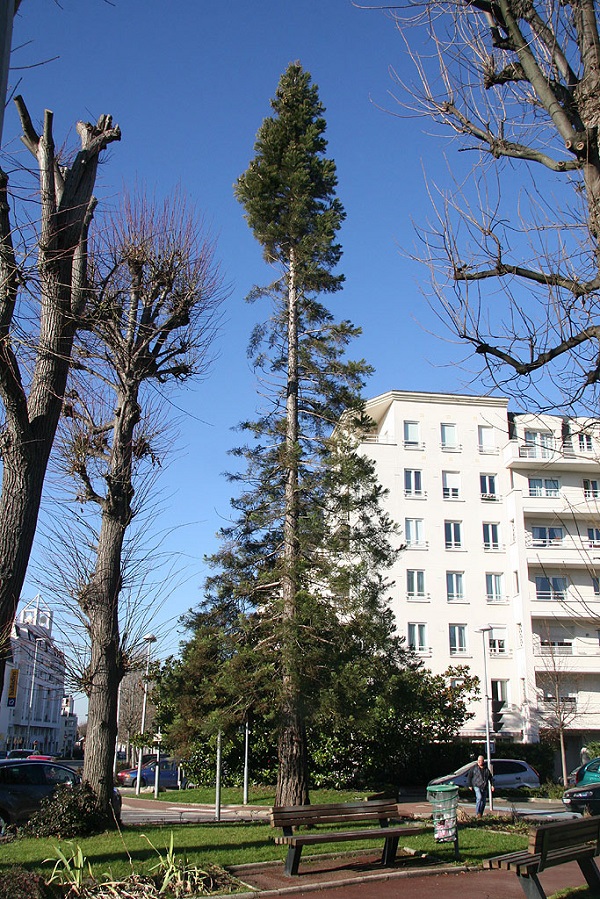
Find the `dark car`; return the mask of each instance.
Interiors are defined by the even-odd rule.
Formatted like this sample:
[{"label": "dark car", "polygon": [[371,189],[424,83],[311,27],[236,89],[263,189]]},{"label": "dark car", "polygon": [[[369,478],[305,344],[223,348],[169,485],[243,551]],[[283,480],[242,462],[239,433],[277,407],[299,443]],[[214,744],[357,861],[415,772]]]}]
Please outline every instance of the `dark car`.
[{"label": "dark car", "polygon": [[[524,760],[512,759],[492,759],[491,764],[494,777],[494,784],[497,789],[517,789],[525,787],[536,788],[540,786],[540,779],[537,771]],[[468,773],[478,762],[472,761],[451,774],[436,778],[429,782],[428,786],[432,786],[451,783],[463,787],[468,785]]]},{"label": "dark car", "polygon": [[[179,763],[174,759],[161,757],[159,771],[159,787],[166,789],[176,789],[180,787],[185,790],[188,785],[188,780],[183,771],[179,771]],[[140,781],[140,787],[151,786],[155,784],[156,758],[142,765]],[[138,767],[118,772],[117,779],[120,786],[125,787],[137,787]]]},{"label": "dark car", "polygon": [[[81,779],[71,768],[59,764],[26,758],[0,760],[0,833],[4,833],[8,824],[23,825],[38,810],[43,799],[54,792],[59,785],[73,786],[80,783]],[[121,801],[120,794],[115,789],[113,800],[113,808],[117,817],[120,817]]]},{"label": "dark car", "polygon": [[562,800],[564,804],[570,811],[595,815],[600,815],[600,782],[583,784],[565,790]]}]

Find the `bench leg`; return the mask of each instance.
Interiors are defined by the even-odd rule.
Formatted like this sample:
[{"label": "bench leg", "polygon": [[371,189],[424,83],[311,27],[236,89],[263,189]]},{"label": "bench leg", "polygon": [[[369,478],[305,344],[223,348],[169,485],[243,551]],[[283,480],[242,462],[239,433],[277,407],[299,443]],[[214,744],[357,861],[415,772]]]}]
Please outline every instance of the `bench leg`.
[{"label": "bench leg", "polygon": [[600,889],[600,872],[594,860],[590,858],[588,859],[583,859],[579,860],[579,866],[590,888],[598,890]]},{"label": "bench leg", "polygon": [[289,876],[297,875],[298,871],[299,863],[303,847],[290,845],[288,851],[284,869],[284,873]]},{"label": "bench leg", "polygon": [[399,837],[389,837],[385,839],[381,862],[383,867],[389,867],[393,865],[396,857]]},{"label": "bench leg", "polygon": [[518,879],[527,899],[546,899],[546,895],[536,874],[525,876],[517,874]]}]

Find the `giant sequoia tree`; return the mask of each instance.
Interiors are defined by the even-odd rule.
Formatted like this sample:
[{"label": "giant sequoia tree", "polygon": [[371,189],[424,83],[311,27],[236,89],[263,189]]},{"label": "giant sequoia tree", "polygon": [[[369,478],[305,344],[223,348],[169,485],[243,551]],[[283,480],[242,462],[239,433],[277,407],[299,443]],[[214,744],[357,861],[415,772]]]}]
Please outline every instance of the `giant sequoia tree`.
[{"label": "giant sequoia tree", "polygon": [[[0,634],[6,634],[12,624],[26,573],[36,528],[45,475],[60,416],[71,357],[74,336],[80,324],[87,295],[87,255],[88,233],[95,204],[93,192],[99,156],[109,143],[120,139],[120,131],[107,115],[100,118],[96,125],[80,122],[77,127],[82,147],[70,162],[55,150],[52,112],[45,113],[42,133],[37,132],[21,97],[16,99],[23,131],[22,140],[35,159],[39,174],[40,217],[38,226],[32,228],[29,210],[10,216],[8,176],[0,170],[0,457],[2,465],[2,488],[0,496]],[[3,681],[5,660],[0,659],[0,691]]]},{"label": "giant sequoia tree", "polygon": [[[306,715],[334,647],[327,635],[336,616],[352,617],[369,607],[374,615],[380,607],[385,586],[380,572],[393,556],[387,539],[394,527],[380,510],[381,490],[376,486],[371,465],[356,453],[352,432],[363,411],[359,393],[368,368],[364,362],[349,362],[344,355],[357,330],[349,321],[337,322],[319,296],[339,290],[343,278],[333,272],[342,252],[335,236],[345,215],[337,197],[335,163],[327,158],[323,107],[309,75],[295,62],[283,73],[272,106],[274,114],[262,123],[255,145],[256,155],[236,184],[236,192],[267,261],[276,269],[276,280],[267,288],[254,290],[252,298],[267,298],[271,304],[270,318],[252,336],[250,352],[261,380],[265,406],[258,419],[242,426],[254,440],[236,452],[245,460],[246,470],[233,480],[243,481],[246,487],[233,503],[236,521],[223,531],[223,550],[212,560],[220,571],[208,584],[208,593],[214,604],[233,602],[256,637],[248,643],[267,654],[261,657],[279,686],[276,697],[279,769],[277,804],[290,805],[308,802]],[[332,435],[344,411],[347,417]]]},{"label": "giant sequoia tree", "polygon": [[[575,402],[600,380],[600,329],[598,300],[600,287],[600,42],[596,4],[591,0],[461,0],[457,2],[435,1],[394,6],[392,14],[407,37],[416,19],[430,39],[428,52],[417,56],[418,39],[409,41],[421,81],[407,104],[440,123],[447,134],[455,134],[463,156],[449,156],[456,175],[450,188],[431,186],[430,194],[435,198],[435,216],[421,234],[432,273],[435,293],[458,336],[469,343],[485,361],[495,380],[517,374],[521,391],[538,381],[546,395],[541,403]],[[474,153],[476,163],[470,175],[462,166]]]}]

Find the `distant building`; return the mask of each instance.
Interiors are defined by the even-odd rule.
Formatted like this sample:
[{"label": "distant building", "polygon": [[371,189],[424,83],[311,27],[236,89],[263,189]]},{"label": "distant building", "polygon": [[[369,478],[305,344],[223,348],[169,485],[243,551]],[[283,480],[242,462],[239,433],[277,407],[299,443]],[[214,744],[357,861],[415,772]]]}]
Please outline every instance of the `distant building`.
[{"label": "distant building", "polygon": [[76,734],[77,722],[70,705],[64,706],[65,659],[62,652],[55,646],[52,636],[52,613],[38,596],[25,607],[16,620],[10,635],[10,645],[0,709],[0,748],[36,748],[40,753],[60,755],[74,742],[73,729]]},{"label": "distant building", "polygon": [[580,748],[589,740],[600,740],[600,420],[509,413],[506,398],[391,391],[366,403],[375,427],[361,448],[375,462],[380,481],[389,491],[387,510],[401,526],[406,547],[395,562],[392,603],[399,631],[428,667],[439,673],[451,666],[466,665],[484,681],[484,647],[489,679],[462,734],[480,740],[485,734],[485,695],[501,706],[501,737],[526,742],[538,740],[541,729],[553,729],[559,712],[568,733],[569,760],[578,765]]}]

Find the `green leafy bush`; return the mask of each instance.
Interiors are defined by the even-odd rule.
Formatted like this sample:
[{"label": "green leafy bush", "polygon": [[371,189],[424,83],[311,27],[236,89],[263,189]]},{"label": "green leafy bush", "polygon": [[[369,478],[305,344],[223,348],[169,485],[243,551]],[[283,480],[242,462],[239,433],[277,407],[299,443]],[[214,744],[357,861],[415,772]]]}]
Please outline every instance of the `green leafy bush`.
[{"label": "green leafy bush", "polygon": [[96,834],[115,827],[115,820],[112,814],[108,815],[101,809],[96,795],[88,783],[82,783],[73,787],[66,785],[59,787],[53,795],[45,798],[42,802],[39,810],[21,830],[22,835],[40,837],[57,836],[65,839]]}]

